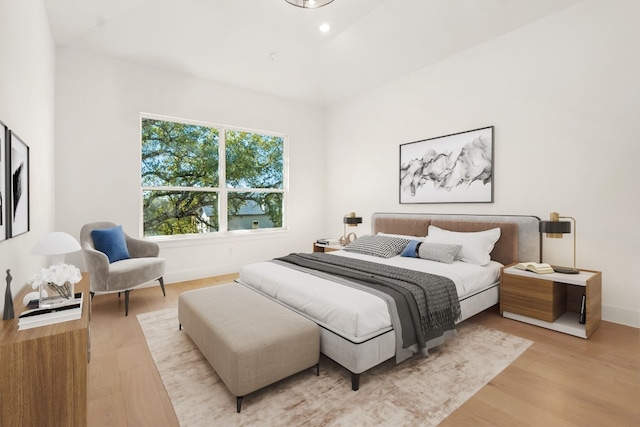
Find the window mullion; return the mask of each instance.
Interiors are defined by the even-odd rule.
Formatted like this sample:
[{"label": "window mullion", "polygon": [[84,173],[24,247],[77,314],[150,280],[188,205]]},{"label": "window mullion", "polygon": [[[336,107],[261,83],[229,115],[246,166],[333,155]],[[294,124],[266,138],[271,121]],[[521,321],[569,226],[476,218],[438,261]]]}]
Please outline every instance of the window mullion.
[{"label": "window mullion", "polygon": [[226,182],[226,129],[222,127],[219,128],[218,142],[219,174],[220,181],[218,184],[220,190],[219,195],[218,217],[219,231],[224,233],[228,231],[228,194]]},{"label": "window mullion", "polygon": [[230,188],[226,189],[227,193],[234,193],[232,192],[241,193],[247,192],[258,193],[285,193],[284,189],[272,188],[246,188],[240,187],[242,188]]},{"label": "window mullion", "polygon": [[200,192],[217,192],[220,190],[215,187],[199,187],[177,186],[179,187],[173,186],[162,186],[156,187],[150,186],[152,187],[142,187],[142,191],[174,191],[179,192],[183,191]]}]

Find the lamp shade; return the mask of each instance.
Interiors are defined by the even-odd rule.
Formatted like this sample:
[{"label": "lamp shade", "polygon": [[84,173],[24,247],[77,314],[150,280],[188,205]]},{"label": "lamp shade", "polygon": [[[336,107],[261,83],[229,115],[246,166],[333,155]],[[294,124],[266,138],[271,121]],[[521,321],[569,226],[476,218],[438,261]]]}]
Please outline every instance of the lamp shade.
[{"label": "lamp shade", "polygon": [[288,3],[298,7],[312,9],[321,7],[326,5],[332,2],[334,0],[286,0]]},{"label": "lamp shade", "polygon": [[61,232],[52,232],[43,236],[36,244],[32,250],[32,255],[63,255],[65,254],[79,251],[81,248],[77,240],[67,233]]},{"label": "lamp shade", "polygon": [[543,233],[558,234],[566,234],[571,232],[571,221],[539,221],[539,232]]},{"label": "lamp shade", "polygon": [[351,226],[355,226],[362,223],[362,217],[350,216],[345,216],[343,222],[348,225]]}]

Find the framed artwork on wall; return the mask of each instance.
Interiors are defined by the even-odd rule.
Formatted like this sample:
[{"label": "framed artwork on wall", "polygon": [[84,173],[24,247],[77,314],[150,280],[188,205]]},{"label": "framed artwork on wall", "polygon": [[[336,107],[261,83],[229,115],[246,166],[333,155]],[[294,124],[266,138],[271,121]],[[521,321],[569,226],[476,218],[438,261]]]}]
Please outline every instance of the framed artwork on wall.
[{"label": "framed artwork on wall", "polygon": [[494,126],[484,128],[412,142],[400,145],[400,173],[399,200],[400,204],[419,203],[493,203],[493,140]]},{"label": "framed artwork on wall", "polygon": [[10,202],[6,209],[10,210],[10,215],[11,221],[7,225],[9,228],[9,236],[14,237],[29,231],[30,219],[29,186],[29,148],[12,130],[8,134],[8,143],[10,146],[10,154],[8,155],[9,179],[9,184]]},{"label": "framed artwork on wall", "polygon": [[6,142],[7,136],[7,127],[0,121],[0,241],[7,239],[7,229],[6,225],[8,221],[7,200],[7,191],[8,187],[7,182],[7,155],[8,151]]}]

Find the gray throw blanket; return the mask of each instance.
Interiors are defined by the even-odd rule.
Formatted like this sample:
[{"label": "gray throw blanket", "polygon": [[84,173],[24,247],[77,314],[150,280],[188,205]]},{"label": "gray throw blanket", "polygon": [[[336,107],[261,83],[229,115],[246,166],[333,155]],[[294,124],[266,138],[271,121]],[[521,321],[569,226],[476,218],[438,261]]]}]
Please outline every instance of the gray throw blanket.
[{"label": "gray throw blanket", "polygon": [[[412,320],[415,336],[402,346],[406,348],[416,342],[420,348],[425,348],[425,342],[436,336],[441,335],[444,330],[453,329],[456,321],[460,318],[461,313],[459,301],[454,283],[448,278],[432,274],[356,259],[321,253],[305,254],[299,253],[286,256],[276,260],[332,274],[350,279],[390,294],[397,301],[401,297],[407,300],[398,305],[399,312],[402,306],[407,307],[409,313],[404,315]],[[403,340],[408,340],[404,335]]]}]

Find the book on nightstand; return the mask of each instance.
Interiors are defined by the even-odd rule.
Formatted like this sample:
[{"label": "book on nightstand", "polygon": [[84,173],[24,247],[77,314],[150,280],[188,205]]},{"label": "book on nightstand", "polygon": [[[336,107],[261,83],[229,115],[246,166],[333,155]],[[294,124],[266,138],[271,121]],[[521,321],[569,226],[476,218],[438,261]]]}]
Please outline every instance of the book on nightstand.
[{"label": "book on nightstand", "polygon": [[513,267],[517,269],[529,271],[539,274],[547,274],[555,272],[553,268],[550,264],[545,263],[527,262],[523,262],[514,265]]},{"label": "book on nightstand", "polygon": [[28,309],[19,315],[18,322],[18,330],[22,330],[68,321],[80,319],[82,314],[82,304],[83,302],[82,293],[76,293],[75,298],[72,302],[55,307],[43,308],[38,308]]},{"label": "book on nightstand", "polygon": [[339,244],[339,240],[337,239],[333,239],[326,238],[322,239],[317,239],[316,243],[320,245],[327,245],[325,246],[333,245],[337,245]]}]

